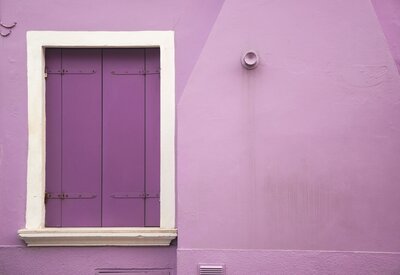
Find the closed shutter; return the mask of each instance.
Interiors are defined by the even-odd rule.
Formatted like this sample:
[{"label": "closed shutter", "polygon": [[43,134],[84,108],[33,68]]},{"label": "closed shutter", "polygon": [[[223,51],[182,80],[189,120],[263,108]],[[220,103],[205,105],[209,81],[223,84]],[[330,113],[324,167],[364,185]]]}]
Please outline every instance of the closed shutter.
[{"label": "closed shutter", "polygon": [[145,180],[144,176],[145,166],[144,160],[145,154],[145,116],[144,111],[145,107],[144,58],[144,49],[105,49],[103,53],[103,97],[103,139],[103,226],[144,226],[144,200]]},{"label": "closed shutter", "polygon": [[47,72],[46,93],[46,226],[159,226],[160,220],[160,108],[159,49],[46,49],[46,68]]}]

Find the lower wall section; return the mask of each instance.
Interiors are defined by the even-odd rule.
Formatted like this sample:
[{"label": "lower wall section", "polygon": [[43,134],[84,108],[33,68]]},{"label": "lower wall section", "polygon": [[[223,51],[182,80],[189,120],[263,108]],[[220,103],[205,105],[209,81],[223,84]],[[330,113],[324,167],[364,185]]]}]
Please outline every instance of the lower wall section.
[{"label": "lower wall section", "polygon": [[168,269],[172,270],[171,274],[175,274],[176,260],[176,246],[167,247],[154,248],[136,247],[70,247],[72,248],[62,247],[47,248],[45,247],[37,248],[15,247],[0,247],[0,275],[51,275],[55,274],[60,275],[96,275],[96,269],[126,269],[143,268]]},{"label": "lower wall section", "polygon": [[186,275],[197,274],[197,265],[200,263],[205,263],[226,264],[226,275],[253,275],[276,274],[361,274],[400,274],[400,253],[360,252],[309,251],[290,251],[268,250],[200,250],[178,249],[177,257],[178,261],[177,269],[179,274]]},{"label": "lower wall section", "polygon": [[48,275],[52,274],[63,275],[95,275],[97,269],[165,269],[172,270],[171,274],[175,274],[177,259],[177,275],[197,275],[197,264],[202,263],[220,263],[226,265],[227,275],[253,275],[276,274],[376,274],[400,274],[400,253],[368,252],[303,251],[255,250],[203,250],[179,249],[176,255],[176,246],[162,248],[144,248],[132,247],[120,248],[104,247],[82,248],[78,247],[72,248],[48,248],[0,247],[0,275]]}]

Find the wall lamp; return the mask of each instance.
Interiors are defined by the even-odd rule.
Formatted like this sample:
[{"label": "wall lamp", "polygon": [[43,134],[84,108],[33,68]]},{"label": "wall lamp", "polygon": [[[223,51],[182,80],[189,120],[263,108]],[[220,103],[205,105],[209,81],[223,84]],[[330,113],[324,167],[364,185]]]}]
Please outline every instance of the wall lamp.
[{"label": "wall lamp", "polygon": [[248,51],[242,56],[241,60],[242,66],[249,70],[255,69],[258,66],[259,60],[257,53],[254,51]]}]

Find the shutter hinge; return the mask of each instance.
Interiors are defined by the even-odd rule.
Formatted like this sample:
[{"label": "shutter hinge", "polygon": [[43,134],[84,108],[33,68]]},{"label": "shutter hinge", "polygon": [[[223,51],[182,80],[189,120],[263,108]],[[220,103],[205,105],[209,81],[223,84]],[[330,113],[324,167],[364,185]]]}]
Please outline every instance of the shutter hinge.
[{"label": "shutter hinge", "polygon": [[160,69],[157,69],[153,71],[147,70],[134,70],[116,71],[111,71],[111,74],[114,75],[147,75],[160,74]]},{"label": "shutter hinge", "polygon": [[49,74],[56,74],[60,75],[71,74],[81,75],[82,74],[96,74],[96,70],[73,70],[69,69],[54,70],[50,70],[46,67],[45,69],[44,76],[46,79]]},{"label": "shutter hinge", "polygon": [[91,199],[96,197],[96,194],[90,193],[55,193],[45,192],[45,202],[46,204],[49,199]]},{"label": "shutter hinge", "polygon": [[115,199],[120,199],[137,198],[158,198],[160,197],[159,193],[152,193],[134,192],[129,192],[125,193],[114,193],[109,196]]}]

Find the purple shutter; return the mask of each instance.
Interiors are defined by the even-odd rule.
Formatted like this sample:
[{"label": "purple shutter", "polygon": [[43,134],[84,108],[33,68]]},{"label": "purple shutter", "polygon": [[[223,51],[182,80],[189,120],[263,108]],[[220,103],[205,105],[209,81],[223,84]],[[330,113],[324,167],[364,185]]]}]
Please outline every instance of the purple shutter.
[{"label": "purple shutter", "polygon": [[159,197],[160,191],[160,51],[158,47],[154,49],[146,49],[146,121],[146,187],[145,226],[160,226],[160,201]]},{"label": "purple shutter", "polygon": [[[160,222],[160,73],[160,58],[159,49],[47,49],[46,54],[46,68],[48,75],[46,82],[46,190],[48,199],[46,205],[46,226],[159,226]],[[59,198],[60,193],[65,197]]]},{"label": "purple shutter", "polygon": [[144,125],[145,121],[144,98],[145,94],[144,69],[144,49],[103,49],[103,56],[103,226],[144,226],[144,211],[145,169],[144,161],[145,153]]},{"label": "purple shutter", "polygon": [[62,79],[62,183],[62,191],[69,197],[62,200],[62,226],[101,226],[101,138],[102,120],[101,113],[102,91],[101,79],[102,75],[101,49],[62,49],[62,65],[64,72]]},{"label": "purple shutter", "polygon": [[48,227],[57,227],[61,226],[61,199],[57,198],[61,191],[61,109],[61,49],[46,49],[46,69],[47,73],[46,84],[46,192],[48,199],[46,199],[46,214],[45,225]]}]

